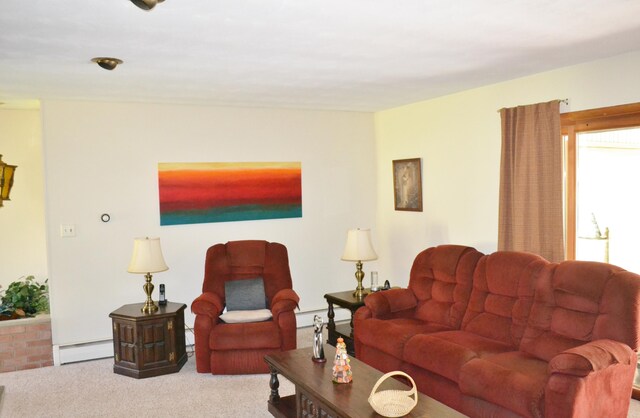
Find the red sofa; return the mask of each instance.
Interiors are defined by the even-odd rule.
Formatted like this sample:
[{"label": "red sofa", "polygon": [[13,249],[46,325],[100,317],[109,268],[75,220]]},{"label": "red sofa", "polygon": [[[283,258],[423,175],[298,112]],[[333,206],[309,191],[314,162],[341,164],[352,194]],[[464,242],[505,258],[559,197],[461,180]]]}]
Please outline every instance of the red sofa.
[{"label": "red sofa", "polygon": [[402,370],[413,377],[420,391],[471,417],[627,417],[638,350],[640,295],[640,276],[609,264],[581,261],[549,262],[537,255],[519,252],[500,252],[484,255],[470,247],[444,245],[425,250],[417,256],[411,270],[409,288],[388,290],[369,295],[354,317],[354,339],[357,358],[383,371]]}]

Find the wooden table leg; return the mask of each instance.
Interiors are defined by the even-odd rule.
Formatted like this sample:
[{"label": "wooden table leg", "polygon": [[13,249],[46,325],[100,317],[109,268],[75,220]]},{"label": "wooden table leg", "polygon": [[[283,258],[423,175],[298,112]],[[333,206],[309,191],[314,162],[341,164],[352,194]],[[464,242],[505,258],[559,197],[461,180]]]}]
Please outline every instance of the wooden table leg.
[{"label": "wooden table leg", "polygon": [[335,346],[337,338],[336,337],[336,327],[334,319],[335,317],[334,307],[332,302],[328,302],[328,314],[327,312],[328,320],[327,328],[328,334],[328,343]]},{"label": "wooden table leg", "polygon": [[270,367],[270,372],[271,376],[269,384],[271,392],[269,399],[269,403],[278,403],[280,400],[280,396],[278,391],[279,387],[278,373],[276,369]]},{"label": "wooden table leg", "polygon": [[350,328],[350,337],[353,338],[354,334],[354,322],[353,324],[354,319],[354,315],[355,311],[353,310],[351,310]]}]

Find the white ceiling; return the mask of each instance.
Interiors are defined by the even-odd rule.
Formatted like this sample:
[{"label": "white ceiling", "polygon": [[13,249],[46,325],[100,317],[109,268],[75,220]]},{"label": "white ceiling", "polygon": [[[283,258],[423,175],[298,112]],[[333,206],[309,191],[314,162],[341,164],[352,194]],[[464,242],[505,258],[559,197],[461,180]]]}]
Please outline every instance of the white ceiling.
[{"label": "white ceiling", "polygon": [[[640,0],[203,0],[166,0],[151,11],[140,10],[128,0],[0,0],[0,100],[6,106],[34,99],[70,99],[330,109],[376,111],[518,77],[640,49]],[[125,63],[112,71],[105,71],[89,61],[96,56],[120,57]]]}]

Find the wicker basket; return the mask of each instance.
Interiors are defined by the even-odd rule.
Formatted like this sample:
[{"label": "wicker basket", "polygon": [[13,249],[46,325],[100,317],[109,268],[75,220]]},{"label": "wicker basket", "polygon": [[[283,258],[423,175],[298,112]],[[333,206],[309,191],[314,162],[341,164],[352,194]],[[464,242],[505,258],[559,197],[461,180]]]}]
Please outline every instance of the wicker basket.
[{"label": "wicker basket", "polygon": [[[368,399],[369,403],[378,414],[388,418],[401,417],[408,414],[417,404],[418,399],[416,386],[414,381],[410,376],[403,372],[399,371],[392,371],[382,376],[374,386]],[[388,378],[396,375],[400,375],[409,379],[412,385],[412,389],[407,391],[397,390],[387,390],[376,392],[381,383]]]}]

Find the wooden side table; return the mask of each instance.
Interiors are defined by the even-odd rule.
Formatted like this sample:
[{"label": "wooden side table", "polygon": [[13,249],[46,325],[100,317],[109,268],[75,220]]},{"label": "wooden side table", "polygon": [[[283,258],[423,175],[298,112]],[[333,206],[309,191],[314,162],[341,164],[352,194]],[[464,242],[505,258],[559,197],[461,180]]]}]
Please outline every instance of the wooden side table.
[{"label": "wooden side table", "polygon": [[159,310],[150,314],[141,313],[142,303],[125,305],[111,313],[113,333],[114,351],[114,373],[120,374],[136,378],[143,378],[178,372],[187,360],[185,341],[184,312],[186,304],[169,302],[164,306],[159,306]]},{"label": "wooden side table", "polygon": [[[353,316],[356,310],[364,305],[366,295],[362,298],[355,298],[353,295],[353,290],[325,294],[324,297],[327,301],[328,305],[328,323],[327,327],[328,335],[328,343],[334,346],[336,345],[338,337],[343,337],[346,346],[348,354],[355,357],[353,337]],[[335,315],[334,310],[334,304],[340,307],[347,309],[351,312],[350,324],[341,324],[336,326],[334,319]]]}]

